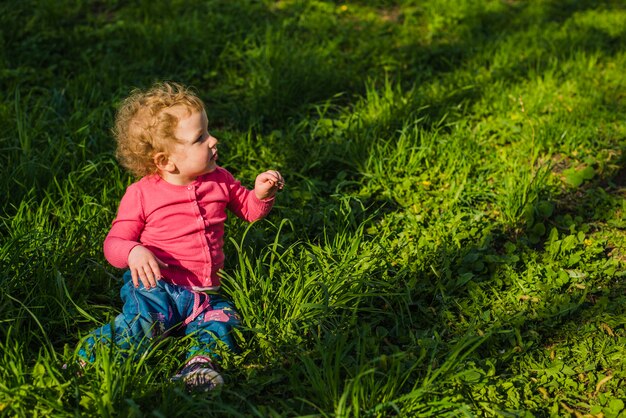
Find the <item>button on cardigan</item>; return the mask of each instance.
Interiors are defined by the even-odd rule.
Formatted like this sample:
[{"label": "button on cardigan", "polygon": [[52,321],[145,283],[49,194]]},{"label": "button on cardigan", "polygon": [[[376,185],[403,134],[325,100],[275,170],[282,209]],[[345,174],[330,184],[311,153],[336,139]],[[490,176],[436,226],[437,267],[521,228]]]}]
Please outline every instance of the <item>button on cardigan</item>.
[{"label": "button on cardigan", "polygon": [[223,239],[227,208],[240,218],[250,222],[260,219],[267,215],[273,206],[274,199],[259,200],[253,191],[246,189],[225,169],[218,167],[214,171],[199,177],[191,184],[183,186],[170,184],[157,175],[147,176],[129,186],[120,203],[117,215],[104,242],[104,253],[107,260],[115,267],[128,268],[128,254],[137,245],[143,245],[169,266],[160,268],[165,281],[196,290],[214,289],[221,284],[217,273],[224,266]]}]

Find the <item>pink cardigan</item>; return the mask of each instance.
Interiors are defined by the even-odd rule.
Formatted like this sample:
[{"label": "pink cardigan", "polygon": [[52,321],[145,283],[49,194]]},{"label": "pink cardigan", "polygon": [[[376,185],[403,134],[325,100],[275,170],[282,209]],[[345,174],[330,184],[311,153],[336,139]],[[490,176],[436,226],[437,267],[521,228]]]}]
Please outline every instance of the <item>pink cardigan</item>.
[{"label": "pink cardigan", "polygon": [[227,208],[240,218],[250,222],[260,219],[267,215],[273,206],[274,198],[263,201],[259,200],[253,191],[246,189],[225,169],[218,167],[215,171],[199,177],[192,183],[186,186],[172,185],[156,175],[147,176],[129,186],[120,203],[117,216],[104,242],[104,255],[114,267],[127,268],[128,255],[132,248],[140,244],[151,250],[159,259],[168,264],[167,268],[162,267],[161,272],[165,280],[171,283],[197,290],[215,289],[221,284],[217,272],[224,266],[223,239]]}]

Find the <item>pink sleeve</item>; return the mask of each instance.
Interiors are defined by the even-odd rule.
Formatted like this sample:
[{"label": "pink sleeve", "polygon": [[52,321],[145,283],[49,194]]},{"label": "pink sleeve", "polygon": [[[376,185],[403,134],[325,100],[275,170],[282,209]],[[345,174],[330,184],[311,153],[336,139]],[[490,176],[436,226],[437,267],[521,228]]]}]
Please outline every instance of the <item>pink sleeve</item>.
[{"label": "pink sleeve", "polygon": [[264,200],[258,199],[253,191],[249,190],[242,186],[240,182],[232,177],[231,173],[227,173],[229,178],[228,186],[229,190],[230,200],[228,204],[228,209],[232,211],[236,216],[249,222],[253,222],[266,216],[272,209],[274,202],[274,197]]},{"label": "pink sleeve", "polygon": [[111,265],[118,268],[124,268],[128,267],[128,255],[135,246],[140,245],[139,239],[145,224],[145,219],[140,191],[131,185],[127,190],[120,203],[116,219],[113,221],[111,229],[104,241],[104,255]]}]

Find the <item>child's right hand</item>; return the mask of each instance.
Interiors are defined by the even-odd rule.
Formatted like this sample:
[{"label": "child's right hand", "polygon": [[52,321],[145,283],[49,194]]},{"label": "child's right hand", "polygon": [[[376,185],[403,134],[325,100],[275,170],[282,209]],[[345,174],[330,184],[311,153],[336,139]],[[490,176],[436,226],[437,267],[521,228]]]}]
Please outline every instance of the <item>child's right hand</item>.
[{"label": "child's right hand", "polygon": [[136,245],[130,252],[128,256],[128,264],[131,274],[133,283],[136,288],[139,286],[139,279],[147,290],[156,286],[156,282],[162,278],[160,267],[168,267],[168,265],[159,259],[148,249],[141,245]]}]

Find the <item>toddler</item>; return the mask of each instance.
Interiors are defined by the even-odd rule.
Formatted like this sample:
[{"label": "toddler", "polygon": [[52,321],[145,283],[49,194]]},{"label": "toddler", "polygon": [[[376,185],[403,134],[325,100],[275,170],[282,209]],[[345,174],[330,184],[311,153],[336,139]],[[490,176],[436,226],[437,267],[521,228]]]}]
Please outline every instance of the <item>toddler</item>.
[{"label": "toddler", "polygon": [[117,215],[104,242],[104,255],[113,266],[127,270],[121,292],[123,309],[113,322],[91,332],[78,354],[86,361],[94,361],[93,347],[99,341],[111,341],[121,348],[129,348],[132,344],[143,350],[151,340],[165,335],[174,330],[184,330],[184,334],[193,334],[195,342],[189,353],[187,363],[174,378],[184,381],[189,388],[208,390],[222,384],[223,380],[213,365],[215,345],[220,341],[233,350],[236,346],[229,332],[241,322],[233,305],[219,294],[220,282],[218,272],[224,265],[223,240],[226,208],[242,219],[250,222],[263,218],[271,210],[276,192],[284,186],[284,180],[278,171],[270,170],[256,176],[254,191],[246,189],[226,170],[218,166],[218,140],[209,133],[207,115],[202,101],[188,89],[176,83],[160,83],[145,91],[135,90],[123,103],[117,114],[114,131],[117,142],[117,157],[122,165],[140,179],[128,187],[120,203]]}]

